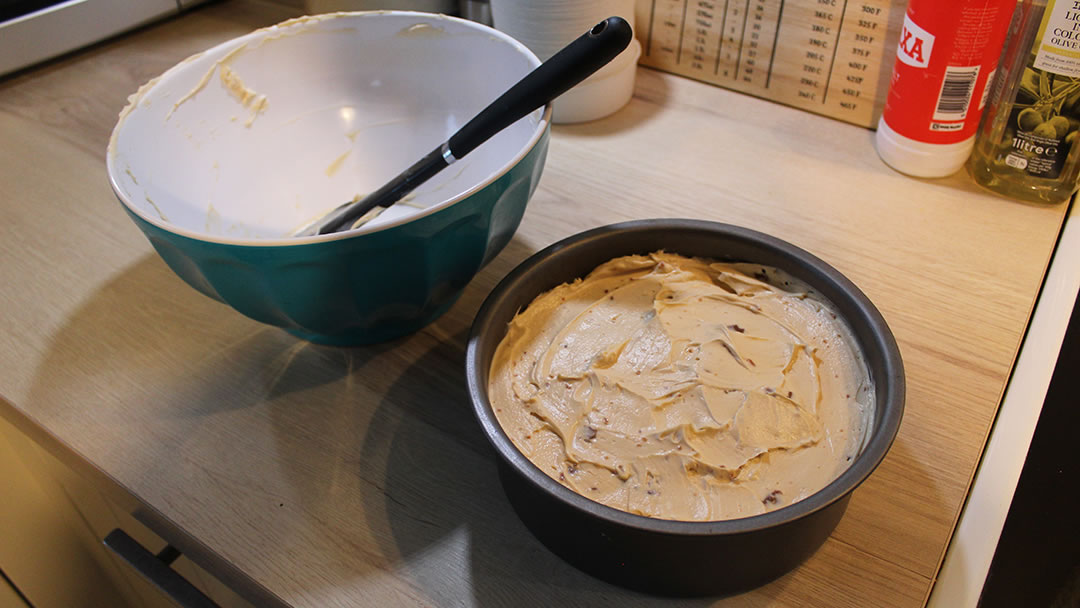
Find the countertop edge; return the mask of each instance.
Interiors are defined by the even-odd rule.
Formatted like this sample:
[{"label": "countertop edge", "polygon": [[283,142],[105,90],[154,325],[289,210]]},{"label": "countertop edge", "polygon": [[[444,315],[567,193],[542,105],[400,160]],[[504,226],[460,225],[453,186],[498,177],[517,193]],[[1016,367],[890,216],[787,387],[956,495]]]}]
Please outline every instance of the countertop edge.
[{"label": "countertop edge", "polygon": [[1004,395],[965,503],[928,598],[927,608],[959,608],[976,607],[995,552],[1042,408],[1073,307],[1080,292],[1080,266],[1074,262],[1080,258],[1080,207],[1074,199],[1066,216],[1040,293]]}]

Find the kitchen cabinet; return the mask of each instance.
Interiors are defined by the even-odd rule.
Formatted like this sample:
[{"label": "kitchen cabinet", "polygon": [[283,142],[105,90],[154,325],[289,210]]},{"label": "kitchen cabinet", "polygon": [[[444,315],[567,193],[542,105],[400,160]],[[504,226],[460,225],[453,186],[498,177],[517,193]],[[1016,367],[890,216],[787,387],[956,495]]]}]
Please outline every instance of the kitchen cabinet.
[{"label": "kitchen cabinet", "polygon": [[0,567],[34,605],[41,608],[98,604],[103,605],[133,606],[134,592],[110,562],[89,528],[80,518],[78,511],[58,483],[53,481],[36,460],[40,450],[5,422],[0,422],[0,486],[6,499],[0,503],[0,530],[4,531],[0,549]]},{"label": "kitchen cabinet", "polygon": [[[121,529],[144,547],[156,552],[167,544],[160,538],[102,495],[98,490],[64,466],[4,420],[0,420],[0,494],[9,498],[0,503],[0,530],[5,530],[0,546],[0,568],[35,608],[115,607],[170,608],[176,604],[103,544],[103,540],[112,530]],[[171,564],[177,572],[220,606],[240,608],[251,605],[183,556]]]},{"label": "kitchen cabinet", "polygon": [[981,191],[962,173],[941,180],[917,180],[893,172],[875,156],[872,131],[655,70],[639,68],[634,98],[623,110],[598,122],[554,126],[545,173],[513,241],[473,280],[447,314],[416,334],[385,344],[350,349],[314,345],[245,318],[189,288],[165,266],[114,200],[105,176],[104,153],[111,128],[128,94],[184,57],[292,14],[281,6],[236,0],[214,4],[0,81],[0,283],[0,415],[93,490],[246,600],[260,606],[431,605],[654,605],[665,601],[612,587],[578,572],[544,549],[518,521],[498,486],[494,458],[469,409],[462,370],[465,341],[474,313],[495,283],[529,255],[570,234],[603,224],[650,217],[688,217],[733,223],[780,237],[819,256],[849,277],[877,305],[896,336],[907,369],[908,395],[904,424],[886,460],[858,491],[834,534],[808,562],[773,583],[739,596],[688,602],[726,606],[924,606],[930,593],[972,483],[1066,216],[1067,207],[1025,205]]}]

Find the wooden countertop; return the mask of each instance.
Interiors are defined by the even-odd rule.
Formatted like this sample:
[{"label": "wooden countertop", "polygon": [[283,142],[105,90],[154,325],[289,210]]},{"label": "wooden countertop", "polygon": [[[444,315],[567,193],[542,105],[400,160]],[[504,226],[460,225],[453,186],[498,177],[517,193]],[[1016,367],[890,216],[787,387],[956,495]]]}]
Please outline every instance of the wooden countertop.
[{"label": "wooden countertop", "polygon": [[720,605],[920,606],[924,603],[964,500],[1067,208],[1022,204],[980,192],[963,173],[943,180],[914,180],[890,170],[875,156],[872,131],[641,67],[632,103],[612,117],[586,125],[554,127],[545,174],[514,240],[471,284],[448,314],[416,335],[378,346],[346,349],[316,346],[245,318],[187,287],[159,259],[110,193],[103,164],[108,135],[128,93],[190,54],[290,15],[271,5],[239,0],[207,7],[0,81],[0,256],[0,413],[104,489],[181,550],[258,603],[309,606],[379,604],[582,605],[605,601],[633,607],[657,601],[594,580],[563,563],[535,540],[513,514],[497,482],[494,457],[469,409],[462,369],[464,340],[476,309],[497,280],[533,252],[573,232],[625,219],[672,216],[719,220],[771,233],[817,254],[852,279],[881,310],[898,339],[908,374],[908,404],[901,431],[886,461],[855,494],[836,532],[806,564],[764,588],[716,602]]}]

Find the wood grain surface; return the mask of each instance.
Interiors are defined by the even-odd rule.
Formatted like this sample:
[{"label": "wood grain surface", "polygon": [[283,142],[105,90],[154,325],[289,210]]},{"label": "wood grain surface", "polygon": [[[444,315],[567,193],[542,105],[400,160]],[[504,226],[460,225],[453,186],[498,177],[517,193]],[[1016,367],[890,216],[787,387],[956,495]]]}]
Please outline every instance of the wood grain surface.
[{"label": "wood grain surface", "polygon": [[494,457],[470,411],[462,373],[464,340],[477,307],[501,277],[539,248],[584,229],[627,219],[685,216],[727,222],[771,233],[822,257],[854,281],[880,309],[897,337],[907,370],[909,401],[898,439],[882,466],[857,490],[837,531],[806,564],[771,584],[739,596],[680,603],[731,606],[922,606],[962,505],[1056,240],[1065,207],[1032,206],[983,193],[962,173],[942,180],[914,180],[890,170],[875,156],[872,131],[662,72],[640,67],[633,101],[616,115],[593,123],[554,127],[545,174],[513,241],[468,287],[456,305],[433,325],[399,341],[363,348],[318,347],[243,317],[187,287],[157,257],[110,192],[103,161],[108,136],[128,93],[190,54],[290,15],[273,5],[240,0],[214,4],[0,81],[0,99],[0,413],[135,511],[154,530],[258,604],[305,606],[399,605],[664,605],[668,601],[615,588],[578,572],[545,550],[518,521],[498,486]]}]

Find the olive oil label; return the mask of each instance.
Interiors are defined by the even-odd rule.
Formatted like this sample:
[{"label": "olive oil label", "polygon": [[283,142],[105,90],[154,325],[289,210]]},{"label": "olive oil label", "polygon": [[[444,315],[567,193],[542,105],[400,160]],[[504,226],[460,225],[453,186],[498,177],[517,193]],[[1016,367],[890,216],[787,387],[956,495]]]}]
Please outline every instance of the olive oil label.
[{"label": "olive oil label", "polygon": [[1005,132],[1005,143],[1009,144],[1004,159],[1006,165],[1032,176],[1051,179],[1057,178],[1062,170],[1070,149],[1075,141],[1080,123],[1080,77],[1061,76],[1050,72],[1028,67],[1024,72]]},{"label": "olive oil label", "polygon": [[1034,177],[1057,179],[1061,173],[1080,126],[1080,1],[1071,1],[1049,3],[1040,24],[1040,42],[1033,48],[1022,77],[1002,143],[1008,144],[1002,161],[1008,166]]},{"label": "olive oil label", "polygon": [[1041,23],[1038,37],[1041,41],[1038,46],[1033,66],[1038,69],[1050,71],[1063,76],[1080,76],[1080,2],[1074,0],[1064,1],[1049,2]]}]

